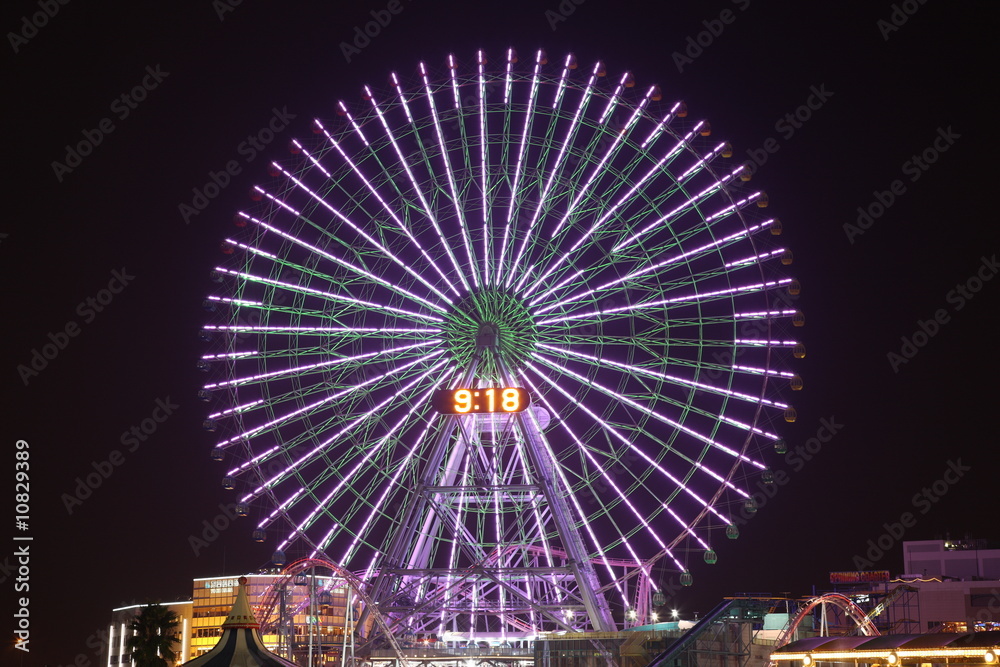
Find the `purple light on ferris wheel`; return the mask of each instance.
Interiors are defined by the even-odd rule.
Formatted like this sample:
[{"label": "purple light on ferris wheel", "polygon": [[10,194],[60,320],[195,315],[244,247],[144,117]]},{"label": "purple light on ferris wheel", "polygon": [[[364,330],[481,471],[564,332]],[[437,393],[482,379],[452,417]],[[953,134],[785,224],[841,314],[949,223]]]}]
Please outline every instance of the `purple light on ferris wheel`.
[{"label": "purple light on ferris wheel", "polygon": [[[487,181],[487,141],[485,99],[486,92],[485,71],[486,58],[483,50],[478,50],[477,55],[478,79],[478,95],[479,103],[478,107],[480,135],[480,182],[482,209],[482,219],[484,258],[489,258],[489,207]],[[484,282],[489,283],[489,263],[488,260],[485,264]]]},{"label": "purple light on ferris wheel", "polygon": [[[348,217],[330,204],[279,165],[272,163],[277,169],[297,186],[318,201],[341,221],[353,229],[374,247],[405,269],[409,274],[417,276],[418,273],[385,246],[362,229]],[[417,300],[424,302],[441,313],[441,308],[433,305],[421,298],[400,288],[396,288],[401,292],[405,293]],[[333,258],[333,256],[311,246],[307,247],[328,258]],[[340,264],[347,267],[354,268],[349,262],[339,260]],[[379,282],[389,284],[388,282],[380,278]],[[362,275],[373,276],[368,271]],[[299,213],[293,211],[297,217],[301,217]],[[432,287],[433,291],[440,294],[437,289]],[[429,285],[421,276],[422,282]],[[307,245],[295,239],[301,245]]]},{"label": "purple light on ferris wheel", "polygon": [[295,491],[285,500],[279,503],[277,507],[264,519],[258,523],[257,528],[262,529],[267,528],[280,514],[284,513],[287,508],[293,501],[304,493],[307,490],[303,487]]},{"label": "purple light on ferris wheel", "polygon": [[[578,408],[582,409],[598,423],[602,425],[607,431],[625,444],[629,446],[630,450],[637,452],[640,456],[644,456],[644,452],[642,452],[607,423],[562,389],[558,385],[541,373],[529,363],[526,363],[526,367],[531,369],[537,376],[544,380],[565,397],[575,404]],[[584,452],[589,458],[593,455],[589,452],[589,446],[584,444],[576,435],[565,420],[558,418],[556,419],[570,435],[579,450]],[[522,370],[521,375],[532,390],[533,394],[539,396],[552,415],[559,415],[545,398],[544,392],[539,391],[538,387],[528,378],[526,373]],[[668,547],[664,545],[660,536],[650,529],[655,538],[660,544],[664,552],[679,565]],[[602,550],[600,555],[607,569],[611,571],[611,566]],[[606,474],[603,467],[597,462],[593,461],[594,465],[601,471],[602,475]],[[596,545],[602,544],[591,531],[590,534]],[[619,537],[624,542],[628,541],[619,529]],[[627,601],[627,597],[623,590],[619,588],[622,598]],[[633,513],[638,514],[637,510],[630,503]],[[673,477],[666,472],[668,479]],[[642,562],[637,557],[635,562]],[[569,482],[563,478],[564,484]],[[570,496],[576,502],[575,496]],[[589,524],[587,524],[588,532],[590,529]],[[620,496],[621,491],[616,488]]]},{"label": "purple light on ferris wheel", "polygon": [[[450,284],[446,275],[399,217],[395,211],[381,196],[377,190],[354,163],[336,140],[323,127],[323,133],[332,146],[337,150],[356,176],[361,179],[368,191],[372,194],[401,230],[420,252],[429,265],[439,274],[446,284]],[[377,247],[405,270],[416,278],[446,302],[452,304],[451,299],[426,280],[423,276],[414,271],[410,266],[365,234],[361,234],[370,242],[375,243]],[[457,296],[459,293],[455,286],[450,286]],[[423,300],[413,295],[418,300]]]},{"label": "purple light on ferris wheel", "polygon": [[438,368],[447,362],[443,359],[423,373],[417,376],[392,395],[382,401],[372,409],[362,414],[358,415],[346,426],[318,445],[301,456],[295,461],[284,469],[273,476],[241,499],[242,502],[247,502],[257,497],[280,482],[291,472],[308,463],[325,450],[336,440],[356,428],[369,417],[377,412],[399,395],[424,379]]},{"label": "purple light on ferris wheel", "polygon": [[630,72],[625,72],[609,99],[607,104],[599,119],[598,124],[603,125],[608,117],[611,113],[627,83],[631,76]]},{"label": "purple light on ferris wheel", "polygon": [[[546,200],[549,192],[556,180],[556,176],[560,172],[564,157],[579,126],[580,120],[593,90],[601,65],[598,61],[594,68],[584,90],[579,104],[568,129],[546,183],[544,187],[526,233],[511,265],[510,275],[505,284],[509,288],[520,267],[520,261],[526,247],[527,241],[533,233],[542,210],[542,205]],[[524,271],[524,277],[515,285],[515,290],[520,290],[522,283],[530,275],[530,271]]]},{"label": "purple light on ferris wheel", "polygon": [[[512,192],[517,192],[523,172],[524,155],[528,145],[528,133],[531,126],[532,115],[537,98],[539,79],[543,58],[542,51],[538,51],[531,81],[527,111],[524,115],[524,119],[518,149],[518,155],[513,176]],[[514,214],[518,203],[512,195],[507,215],[499,253],[497,253],[496,275],[500,277],[503,273],[503,263],[506,256],[508,243],[511,237]],[[484,226],[484,243],[488,236]]]},{"label": "purple light on ferris wheel", "polygon": [[[431,113],[440,151],[441,160],[444,166],[452,202],[462,234],[462,238],[466,253],[474,286],[478,289],[479,285],[478,275],[474,268],[476,263],[473,258],[473,252],[464,210],[460,203],[460,199],[447,147],[445,142],[428,76],[422,62],[420,68],[426,94]],[[421,196],[421,202],[426,204]],[[457,99],[457,86],[455,90]],[[439,233],[443,241],[443,235]],[[454,76],[454,69],[451,74]]]},{"label": "purple light on ferris wheel", "polygon": [[411,113],[399,79],[396,73],[392,72],[390,76],[390,79],[400,101],[401,106],[403,109],[408,122],[412,125],[414,121]]},{"label": "purple light on ferris wheel", "polygon": [[[366,85],[365,90],[370,99],[373,108],[389,140],[394,152],[408,179],[412,188],[419,200],[424,213],[433,226],[439,242],[450,259],[460,281],[467,292],[471,289],[440,227],[439,223],[416,180],[409,164],[404,155],[395,135],[389,126],[384,114],[370,89]],[[429,98],[430,105],[435,117],[435,125],[439,125],[437,121],[432,98]],[[426,74],[426,66],[421,61],[419,68],[422,74]]]},{"label": "purple light on ferris wheel", "polygon": [[708,152],[691,167],[680,176],[678,180],[683,182],[692,174],[700,170],[708,163],[717,157],[726,147],[727,145],[724,141]]},{"label": "purple light on ferris wheel", "polygon": [[299,408],[291,412],[285,413],[265,423],[250,429],[231,438],[219,442],[217,446],[223,446],[241,440],[248,440],[264,430],[303,414],[311,412],[322,406],[331,404],[353,392],[359,391],[366,386],[377,382],[391,375],[438,355],[442,351],[436,351],[412,360],[383,373],[367,379],[356,385],[328,395],[314,402]]},{"label": "purple light on ferris wheel", "polygon": [[[762,469],[766,466],[725,445],[650,408],[628,397],[593,380],[589,380],[570,369],[536,352],[531,356],[548,367],[587,385],[597,389],[606,395],[680,431],[685,433],[706,444],[722,451],[743,462]],[[610,431],[614,432],[616,436],[626,441],[616,430],[592,413],[591,414]],[[655,467],[666,474],[668,472],[657,464]],[[633,448],[641,456],[645,456],[643,451]],[[587,411],[586,407],[580,405],[581,409]]]},{"label": "purple light on ferris wheel", "polygon": [[707,550],[709,549],[709,545],[689,527],[668,505],[664,503],[663,506],[666,510],[680,525],[684,531],[696,540],[703,548]]},{"label": "purple light on ferris wheel", "polygon": [[450,78],[454,95],[454,107],[457,111],[461,109],[461,104],[456,72],[458,66],[454,56],[455,55],[449,54],[447,58]]},{"label": "purple light on ferris wheel", "polygon": [[794,377],[794,373],[772,369],[738,365],[734,365],[731,367],[735,370],[747,373],[762,375],[771,375],[773,376],[790,378]]},{"label": "purple light on ferris wheel", "polygon": [[566,55],[564,64],[557,88],[552,107],[554,109],[558,108],[563,94],[566,89],[566,83],[571,67],[574,63],[575,59],[572,53]]},{"label": "purple light on ferris wheel", "polygon": [[694,303],[720,296],[761,291],[789,283],[792,278],[745,285],[724,289],[681,296],[629,305],[620,307],[582,313],[576,313],[560,317],[537,321],[536,325],[548,325],[570,320],[592,318],[620,313],[634,312],[676,303]]},{"label": "purple light on ferris wheel", "polygon": [[681,102],[677,102],[657,125],[650,134],[643,142],[640,147],[641,150],[645,150],[647,146],[659,136],[667,125],[676,117],[677,113],[681,108],[683,103]]},{"label": "purple light on ferris wheel", "polygon": [[787,251],[783,248],[778,249],[757,254],[742,258],[725,264],[723,268],[732,268],[752,264],[758,264],[775,257],[779,257]]},{"label": "purple light on ferris wheel", "polygon": [[351,114],[343,101],[338,101],[338,106],[341,112],[348,120],[351,125],[363,142],[365,146],[370,146],[370,144]]}]

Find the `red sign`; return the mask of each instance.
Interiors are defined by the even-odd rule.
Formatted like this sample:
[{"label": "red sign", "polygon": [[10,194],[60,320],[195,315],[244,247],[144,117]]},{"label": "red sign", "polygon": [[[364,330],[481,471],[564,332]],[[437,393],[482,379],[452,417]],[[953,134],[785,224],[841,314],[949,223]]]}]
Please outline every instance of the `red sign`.
[{"label": "red sign", "polygon": [[835,584],[879,583],[889,582],[891,573],[887,570],[873,570],[871,571],[852,571],[830,572],[830,583]]}]

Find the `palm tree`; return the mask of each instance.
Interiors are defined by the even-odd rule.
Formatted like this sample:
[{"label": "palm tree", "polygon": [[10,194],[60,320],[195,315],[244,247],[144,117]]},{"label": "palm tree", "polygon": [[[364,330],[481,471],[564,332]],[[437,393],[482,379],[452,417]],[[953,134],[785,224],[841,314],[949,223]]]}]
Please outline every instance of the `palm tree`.
[{"label": "palm tree", "polygon": [[138,667],[162,667],[177,657],[172,645],[179,641],[175,635],[179,620],[176,613],[158,604],[149,603],[144,607],[139,615],[132,619],[129,625],[132,635],[127,638],[127,646]]}]

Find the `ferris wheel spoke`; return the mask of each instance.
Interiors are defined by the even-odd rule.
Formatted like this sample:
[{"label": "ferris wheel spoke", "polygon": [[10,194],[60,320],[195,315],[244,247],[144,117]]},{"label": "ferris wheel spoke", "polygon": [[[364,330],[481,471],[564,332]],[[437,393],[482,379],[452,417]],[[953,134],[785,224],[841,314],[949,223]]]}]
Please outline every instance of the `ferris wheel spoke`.
[{"label": "ferris wheel spoke", "polygon": [[568,348],[560,348],[539,342],[539,347],[545,349],[562,358],[584,360],[602,367],[614,369],[627,375],[636,375],[664,381],[678,386],[682,386],[742,400],[757,405],[766,405],[783,409],[788,408],[787,404],[717,386],[662,373],[657,371],[639,366],[619,362],[609,359],[574,351]]},{"label": "ferris wheel spoke", "polygon": [[686,305],[708,300],[723,299],[734,295],[765,291],[790,283],[792,279],[779,279],[707,292],[690,294],[663,299],[656,299],[614,308],[577,313],[541,320],[536,323],[540,326],[555,324],[571,320],[601,317],[630,315],[642,310],[673,305]]},{"label": "ferris wheel spoke", "polygon": [[[520,183],[526,168],[526,152],[529,146],[529,133],[535,120],[534,107],[537,102],[538,94],[540,73],[544,58],[543,52],[539,49],[536,53],[535,65],[530,83],[530,89],[526,111],[524,117],[520,139],[517,145],[517,158],[513,170],[513,177],[510,189],[510,201],[499,252],[498,251],[496,273],[499,279],[503,274],[503,263],[506,257],[508,244],[512,239],[515,213],[520,209],[522,194]],[[509,130],[509,126],[511,111],[511,105],[505,102],[505,131]],[[508,67],[512,67],[512,50],[508,50]]]},{"label": "ferris wheel spoke", "polygon": [[[394,424],[388,428],[386,434],[365,450],[362,457],[338,474],[339,480],[324,498],[318,501],[313,509],[296,527],[296,532],[303,533],[309,528],[320,514],[349,490],[349,485],[366,466],[371,467],[371,472],[378,473],[383,469],[373,465],[373,459],[379,453],[384,451],[387,445],[405,431],[407,427],[415,421],[426,421],[425,432],[432,422],[426,419],[427,401],[434,388],[430,388],[418,397],[413,406]],[[418,445],[412,448],[403,461],[399,464],[396,476],[404,469],[416,450]],[[313,480],[314,485],[321,484],[336,471],[332,468],[327,468],[325,477],[319,477]],[[389,487],[373,507],[377,509],[383,506]],[[332,536],[328,536],[320,545],[324,549]],[[369,520],[360,529],[361,534],[366,531]],[[338,561],[345,564],[350,561],[346,557]],[[352,517],[346,514],[342,520],[348,520]]]},{"label": "ferris wheel spoke", "polygon": [[419,201],[422,212],[431,223],[436,233],[438,242],[442,247],[450,261],[461,284],[468,292],[471,288],[441,228],[437,218],[433,211],[415,177],[409,162],[403,154],[396,137],[385,118],[385,115],[368,88],[366,90],[373,108],[393,148],[400,165],[403,169],[409,181],[413,191]]},{"label": "ferris wheel spoke", "polygon": [[[297,408],[288,413],[284,413],[264,423],[242,432],[230,438],[219,442],[217,446],[225,446],[235,442],[245,441],[260,434],[272,431],[279,426],[287,424],[294,420],[299,420],[321,409],[325,409],[339,401],[348,399],[353,395],[363,395],[369,388],[388,378],[397,376],[404,377],[401,373],[405,371],[409,371],[419,364],[428,362],[442,352],[435,351],[399,365],[385,372],[376,375],[368,379],[334,393],[324,393],[320,400]],[[272,401],[279,405],[285,403],[284,397],[273,397]],[[292,402],[296,402],[297,394],[291,394]],[[261,463],[266,459],[255,459],[253,463]]]},{"label": "ferris wheel spoke", "polygon": [[[505,284],[510,287],[517,275],[521,270],[521,261],[528,243],[534,236],[535,227],[539,220],[544,206],[548,203],[547,198],[558,177],[562,173],[565,163],[567,152],[579,130],[582,118],[592,94],[599,72],[603,67],[602,63],[597,63],[594,68],[581,96],[580,102],[564,138],[561,143],[554,164],[549,167],[549,177],[543,189],[523,239],[511,263],[510,275]],[[521,278],[515,287],[517,290],[525,278]],[[524,276],[530,275],[525,271]]]},{"label": "ferris wheel spoke", "polygon": [[[485,72],[486,58],[485,54],[481,49],[476,52],[477,70],[478,114],[480,156],[480,179],[483,246],[484,276],[484,282],[490,284],[490,266],[492,234],[490,232],[491,222],[489,212],[489,197],[488,174],[489,169],[486,103],[487,84]],[[497,270],[498,275],[500,270],[498,265]]]},{"label": "ferris wheel spoke", "polygon": [[[561,424],[577,447],[578,451],[584,455],[596,469],[601,477],[616,493],[618,497],[618,501],[624,503],[638,520],[649,532],[660,545],[662,549],[667,549],[656,531],[651,527],[646,519],[629,499],[627,494],[622,491],[608,472],[596,459],[591,451],[591,447],[585,445],[581,439],[577,437],[573,430],[566,421],[559,419]],[[615,529],[619,536],[620,542],[625,545],[627,549],[637,563],[642,563],[625,534],[615,524]],[[531,383],[532,388],[542,399],[548,409],[552,410],[552,407],[535,385]],[[609,572],[614,577],[610,564],[605,556],[604,560]],[[549,380],[532,368],[536,375],[545,381]],[[526,381],[530,383],[529,379],[522,374]],[[650,573],[646,572],[647,578]],[[624,598],[624,592],[619,589],[622,593]]]},{"label": "ferris wheel spoke", "polygon": [[[400,286],[377,275],[298,238],[251,216],[241,212],[240,216],[254,223],[266,231],[277,235],[296,244],[312,253],[311,257],[322,257],[349,271],[361,279],[365,279],[387,288],[400,295],[422,304],[435,311],[441,313],[446,312],[442,307]],[[414,277],[431,287],[422,276],[400,260],[394,258],[395,262]],[[245,244],[237,244],[256,256],[272,258],[269,253],[255,249]],[[449,302],[445,295],[432,288],[444,301]]]},{"label": "ferris wheel spoke", "polygon": [[[753,234],[769,228],[773,220],[769,220],[711,241],[689,250],[684,251],[652,264],[640,266],[614,279],[551,303],[541,306],[542,300],[546,293],[540,294],[531,301],[532,305],[539,304],[536,312],[543,313],[610,289],[617,288],[645,277],[657,277],[678,267],[683,263],[698,259],[738,243]],[[586,284],[585,280],[579,284]]]},{"label": "ferris wheel spoke", "polygon": [[[546,279],[560,268],[562,264],[594,238],[598,230],[615,217],[621,209],[634,202],[635,195],[641,193],[643,187],[648,187],[653,178],[664,176],[664,169],[678,157],[698,133],[703,123],[699,123],[676,143],[674,147],[651,168],[630,188],[582,234],[578,237],[565,253],[559,256],[526,290],[526,296],[530,296]],[[657,201],[667,201],[682,188],[683,183],[678,183],[671,177],[669,184],[656,195],[655,199],[649,202],[649,210],[655,210]],[[611,182],[608,192],[604,194],[603,198],[611,197],[628,182],[628,178],[620,177]],[[639,163],[638,159],[631,164],[627,174],[631,175],[633,169],[638,167]],[[638,215],[645,217],[647,208],[643,207]],[[693,172],[686,175],[689,179],[693,176]]]},{"label": "ferris wheel spoke", "polygon": [[[315,124],[327,140],[336,150],[355,176],[363,183],[366,189],[376,200],[387,215],[391,218],[413,247],[417,249],[426,262],[439,276],[445,285],[450,285],[448,276],[434,260],[393,208],[381,195],[373,183],[369,180],[341,146],[320,121],[316,120]],[[451,304],[451,299],[402,261],[391,254],[392,259],[419,280],[423,284],[445,301]],[[299,144],[295,144],[312,163],[321,169],[328,179],[333,180],[332,176]],[[452,284],[451,289],[457,296],[459,292]],[[396,188],[397,194],[402,198],[402,193]],[[381,248],[381,243],[377,247]]]},{"label": "ferris wheel spoke", "polygon": [[[606,395],[686,434],[707,445],[724,452],[734,458],[763,470],[766,466],[692,428],[685,426],[680,422],[663,415],[641,403],[592,379],[582,376],[578,373],[538,353],[534,353],[532,357],[552,369],[579,382],[586,384]],[[613,432],[617,437],[621,437],[617,430]],[[722,419],[722,415],[716,415],[717,419]]]},{"label": "ferris wheel spoke", "polygon": [[[477,270],[478,262],[475,260],[470,236],[468,223],[463,209],[449,155],[449,151],[446,145],[425,64],[421,62],[419,66],[428,105],[430,109],[439,148],[452,204],[465,249],[468,262],[468,274],[472,277],[473,287],[479,288],[479,276]],[[455,95],[455,108],[457,114],[461,113],[458,91],[456,82],[453,88]],[[433,174],[432,168],[428,159],[427,170]],[[449,70],[454,73],[453,61],[449,65]]]},{"label": "ferris wheel spoke", "polygon": [[442,359],[429,369],[418,375],[397,391],[381,401],[373,408],[350,419],[346,425],[326,439],[316,447],[302,455],[282,471],[269,479],[241,499],[242,502],[248,502],[276,485],[298,468],[311,461],[339,438],[346,435],[358,427],[379,410],[400,397],[447,362]]},{"label": "ferris wheel spoke", "polygon": [[300,488],[292,493],[289,497],[282,501],[277,502],[275,508],[262,520],[255,526],[259,529],[265,528],[271,524],[271,523],[285,514],[288,508],[294,501],[305,493],[306,488]]},{"label": "ferris wheel spoke", "polygon": [[[631,440],[612,425],[581,403],[577,402],[576,406],[591,417],[595,422],[601,426],[606,434],[616,439],[649,463],[669,480],[677,489],[682,491],[699,503],[702,507],[711,512],[727,524],[732,523],[709,502],[705,500],[685,483],[678,479],[634,444]],[[557,392],[561,394],[570,401],[576,401],[571,395],[529,363],[525,365],[546,382]],[[730,451],[736,456],[741,456],[737,453]],[[723,446],[724,450],[730,449]]]}]

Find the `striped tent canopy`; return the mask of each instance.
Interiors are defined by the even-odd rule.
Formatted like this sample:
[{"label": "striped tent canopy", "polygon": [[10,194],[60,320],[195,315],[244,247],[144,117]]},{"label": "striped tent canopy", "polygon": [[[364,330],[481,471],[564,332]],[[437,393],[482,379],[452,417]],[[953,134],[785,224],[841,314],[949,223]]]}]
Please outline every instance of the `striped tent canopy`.
[{"label": "striped tent canopy", "polygon": [[222,625],[223,633],[216,646],[209,652],[185,663],[183,667],[295,667],[294,663],[284,659],[271,652],[264,646],[259,633],[259,627],[248,601],[246,590],[246,577],[240,577],[237,598],[226,620]]}]

